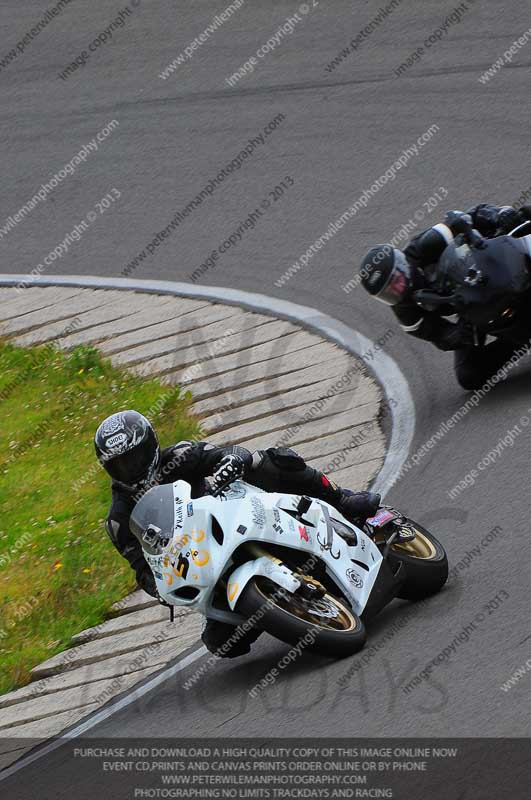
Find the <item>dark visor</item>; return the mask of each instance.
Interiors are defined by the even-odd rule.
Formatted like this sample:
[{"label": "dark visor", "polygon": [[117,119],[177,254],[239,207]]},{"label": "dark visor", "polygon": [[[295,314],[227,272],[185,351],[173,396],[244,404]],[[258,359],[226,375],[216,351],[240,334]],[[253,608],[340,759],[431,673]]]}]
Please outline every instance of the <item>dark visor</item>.
[{"label": "dark visor", "polygon": [[109,460],[105,465],[112,478],[126,484],[134,484],[145,478],[156,454],[156,449],[154,449],[151,442],[147,440],[131,450],[125,453],[116,456]]},{"label": "dark visor", "polygon": [[395,305],[405,298],[410,287],[411,271],[410,266],[402,252],[394,249],[394,261],[392,270],[387,281],[380,291],[377,295],[377,299],[389,305]]}]

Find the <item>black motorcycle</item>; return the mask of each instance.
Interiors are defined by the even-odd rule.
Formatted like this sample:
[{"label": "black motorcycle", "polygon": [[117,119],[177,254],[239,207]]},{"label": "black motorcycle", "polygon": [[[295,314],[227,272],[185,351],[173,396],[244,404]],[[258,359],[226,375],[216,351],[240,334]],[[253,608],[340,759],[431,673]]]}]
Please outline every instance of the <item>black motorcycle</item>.
[{"label": "black motorcycle", "polygon": [[433,281],[429,281],[429,289],[416,290],[413,298],[422,308],[432,311],[436,310],[445,317],[456,313],[462,322],[471,327],[476,345],[483,345],[489,335],[511,341],[516,345],[528,341],[531,335],[531,318],[529,306],[531,298],[531,221],[520,225],[508,234],[485,239],[474,229],[458,236],[455,241],[448,245],[442,255]]}]

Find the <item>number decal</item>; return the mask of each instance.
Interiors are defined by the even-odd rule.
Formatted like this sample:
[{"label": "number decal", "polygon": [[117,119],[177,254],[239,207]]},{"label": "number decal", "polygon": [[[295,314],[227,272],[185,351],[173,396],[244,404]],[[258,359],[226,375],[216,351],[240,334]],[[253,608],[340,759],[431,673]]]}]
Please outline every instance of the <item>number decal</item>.
[{"label": "number decal", "polygon": [[191,556],[193,561],[196,566],[201,567],[207,564],[209,560],[209,552],[205,550],[200,551],[196,550],[191,550]]},{"label": "number decal", "polygon": [[174,565],[173,570],[176,577],[186,579],[188,573],[189,567],[189,562],[187,558],[181,555],[180,555],[176,565]]}]

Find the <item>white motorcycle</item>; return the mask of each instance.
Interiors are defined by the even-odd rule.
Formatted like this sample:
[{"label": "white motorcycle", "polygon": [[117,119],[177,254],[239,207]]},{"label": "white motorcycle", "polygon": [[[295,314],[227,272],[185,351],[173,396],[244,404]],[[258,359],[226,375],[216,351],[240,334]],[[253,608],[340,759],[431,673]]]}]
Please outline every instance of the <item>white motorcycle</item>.
[{"label": "white motorcycle", "polygon": [[304,496],[265,492],[242,481],[235,481],[218,493],[191,500],[191,486],[183,480],[150,489],[137,504],[130,518],[131,529],[142,545],[146,559],[153,572],[160,598],[170,606],[192,606],[209,619],[255,626],[286,643],[298,643],[304,636],[312,642],[307,648],[337,656],[347,656],[360,650],[366,641],[365,622],[394,598],[421,599],[440,590],[448,577],[448,562],[443,546],[426,530],[394,509],[384,507],[360,529],[342,516],[334,507],[323,501]]}]

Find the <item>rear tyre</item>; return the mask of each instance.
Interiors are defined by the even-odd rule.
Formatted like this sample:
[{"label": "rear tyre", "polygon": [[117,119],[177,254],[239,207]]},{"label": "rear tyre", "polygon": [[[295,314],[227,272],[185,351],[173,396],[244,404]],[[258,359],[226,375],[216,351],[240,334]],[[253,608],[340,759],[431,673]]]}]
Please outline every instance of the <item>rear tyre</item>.
[{"label": "rear tyre", "polygon": [[434,594],[441,590],[448,578],[448,561],[446,553],[441,543],[428,531],[417,523],[411,520],[407,520],[409,526],[415,530],[416,536],[412,541],[391,545],[388,556],[391,567],[396,567],[400,564],[404,565],[406,579],[397,597],[414,601],[419,600]]},{"label": "rear tyre", "polygon": [[260,627],[274,637],[290,644],[302,643],[305,649],[331,656],[346,657],[361,650],[366,640],[366,632],[362,621],[345,602],[327,593],[323,597],[310,599],[291,593],[265,577],[257,576],[250,580],[242,593],[237,605],[237,611],[250,618],[257,613]]}]

